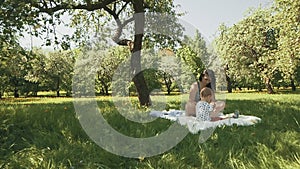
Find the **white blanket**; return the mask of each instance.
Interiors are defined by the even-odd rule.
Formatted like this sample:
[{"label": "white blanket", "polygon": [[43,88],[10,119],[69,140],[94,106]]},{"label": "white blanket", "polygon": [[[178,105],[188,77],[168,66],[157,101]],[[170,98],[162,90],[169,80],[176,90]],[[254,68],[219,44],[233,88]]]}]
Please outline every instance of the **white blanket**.
[{"label": "white blanket", "polygon": [[154,117],[158,117],[168,119],[172,121],[177,121],[180,125],[185,126],[187,126],[188,129],[191,133],[195,134],[199,132],[201,129],[201,131],[213,128],[222,126],[224,125],[231,126],[235,124],[239,126],[246,126],[253,125],[261,121],[261,119],[255,116],[245,115],[241,115],[240,114],[238,118],[232,118],[233,114],[222,115],[219,117],[224,118],[226,118],[221,120],[215,121],[200,121],[196,120],[196,117],[189,116],[185,116],[185,112],[182,110],[170,110],[168,111],[152,111],[151,110],[150,115]]}]

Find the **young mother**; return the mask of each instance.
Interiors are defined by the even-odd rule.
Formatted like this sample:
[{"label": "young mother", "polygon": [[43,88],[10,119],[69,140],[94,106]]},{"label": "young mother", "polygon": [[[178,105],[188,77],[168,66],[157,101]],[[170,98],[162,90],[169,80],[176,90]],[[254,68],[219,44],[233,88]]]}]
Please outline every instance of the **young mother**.
[{"label": "young mother", "polygon": [[[189,96],[189,99],[186,104],[185,108],[185,112],[187,116],[196,116],[196,105],[199,100],[200,102],[200,92],[204,87],[208,87],[212,89],[213,91],[214,92],[216,91],[216,82],[214,72],[211,70],[207,69],[200,75],[199,82],[196,82],[191,85]],[[215,98],[215,92],[214,94],[213,92],[212,104],[214,105],[214,109],[212,113],[213,116],[217,118],[221,110],[222,111],[225,107],[225,103],[221,101],[216,101]]]}]

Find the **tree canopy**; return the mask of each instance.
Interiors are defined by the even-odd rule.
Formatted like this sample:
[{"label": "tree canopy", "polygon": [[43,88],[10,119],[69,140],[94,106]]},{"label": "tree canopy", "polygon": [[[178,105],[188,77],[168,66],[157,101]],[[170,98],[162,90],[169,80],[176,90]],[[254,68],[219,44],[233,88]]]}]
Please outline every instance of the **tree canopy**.
[{"label": "tree canopy", "polygon": [[220,34],[217,40],[217,44],[219,55],[222,59],[224,64],[227,68],[227,73],[230,78],[241,86],[246,87],[252,87],[261,90],[264,84],[269,93],[274,93],[273,89],[273,85],[279,85],[278,81],[289,81],[289,82],[295,91],[295,82],[299,83],[296,77],[297,71],[299,69],[300,49],[299,41],[300,33],[300,26],[299,22],[300,16],[300,5],[299,1],[281,0],[276,0],[274,4],[271,8],[264,9],[260,8],[251,11],[244,19],[230,27],[223,25],[220,26]]},{"label": "tree canopy", "polygon": [[[150,104],[149,92],[140,66],[141,56],[140,52],[142,48],[145,24],[145,14],[151,12],[158,12],[173,16],[177,15],[174,8],[173,0],[163,0],[165,1],[151,0],[85,0],[81,1],[73,0],[44,0],[40,1],[32,0],[19,1],[13,0],[5,0],[0,3],[1,8],[0,13],[1,15],[0,22],[3,28],[1,32],[1,39],[13,39],[17,36],[22,36],[22,31],[27,31],[35,36],[45,36],[46,45],[60,44],[62,49],[70,49],[70,39],[75,39],[78,45],[84,45],[90,41],[96,34],[106,40],[109,36],[117,45],[128,46],[132,53],[131,66],[133,81],[138,91],[140,103],[144,105]],[[71,36],[64,36],[59,40],[56,31],[57,25],[63,24],[61,17],[66,14],[72,16],[71,26],[76,28],[75,34]],[[132,27],[131,31],[131,35],[126,37],[123,32],[125,27]],[[104,25],[115,29],[102,30]],[[155,39],[161,40],[162,36],[154,36]],[[54,38],[50,38],[49,34],[52,34]],[[146,37],[151,38],[148,34]]]},{"label": "tree canopy", "polygon": [[[174,79],[167,70],[163,73],[159,71],[151,70],[144,71],[142,65],[142,49],[170,50],[188,66],[185,71],[192,72],[196,78],[208,66],[215,66],[225,68],[227,81],[237,87],[246,87],[260,90],[267,88],[269,93],[273,93],[273,86],[291,86],[294,91],[300,80],[300,39],[300,11],[300,2],[288,0],[274,0],[273,7],[253,9],[240,21],[231,26],[221,25],[219,35],[214,42],[218,50],[209,50],[203,37],[198,31],[194,38],[183,36],[184,28],[178,21],[180,14],[176,12],[176,7],[173,0],[84,0],[80,1],[74,0],[26,0],[21,2],[16,0],[2,0],[0,12],[0,79],[1,77],[0,96],[6,91],[14,92],[14,96],[18,96],[18,92],[27,93],[44,87],[56,91],[58,96],[61,89],[71,93],[71,79],[68,75],[72,76],[74,72],[72,65],[78,57],[80,52],[84,52],[100,44],[106,44],[101,48],[112,50],[103,56],[96,65],[98,79],[96,83],[99,91],[107,94],[110,88],[113,72],[123,60],[130,60],[130,89],[137,92],[141,105],[147,105],[152,104],[149,95],[155,88],[165,86],[169,94],[175,87]],[[55,46],[58,51],[45,54],[40,50],[33,49],[29,51],[20,47],[19,40],[24,32],[43,39],[45,45]],[[73,34],[60,36],[57,30],[62,24],[75,30]],[[218,57],[222,60],[222,64],[211,63]],[[149,61],[160,60],[151,55]],[[64,21],[65,17],[70,19],[69,24]],[[71,42],[75,44],[75,50],[72,46]],[[172,66],[162,64],[161,67]],[[116,49],[115,45],[123,47]]]}]

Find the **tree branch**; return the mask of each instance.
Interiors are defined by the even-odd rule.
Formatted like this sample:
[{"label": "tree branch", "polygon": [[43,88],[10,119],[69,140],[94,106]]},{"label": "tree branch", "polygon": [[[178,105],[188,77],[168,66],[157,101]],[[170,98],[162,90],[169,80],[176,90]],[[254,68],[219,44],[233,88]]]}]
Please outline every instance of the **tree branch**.
[{"label": "tree branch", "polygon": [[116,12],[117,8],[117,4],[116,6],[117,3],[114,3],[113,7],[113,11]]},{"label": "tree branch", "polygon": [[[122,33],[124,27],[129,23],[134,20],[134,17],[130,18],[126,20],[122,23],[119,18],[119,15],[114,11],[107,7],[102,8],[109,13],[111,15],[112,15],[116,22],[118,27],[116,31],[114,36],[113,36],[112,40],[119,45],[124,46],[129,46],[129,47],[131,51],[133,47],[133,43],[132,40],[124,39],[121,40],[120,37]],[[122,9],[126,8],[123,5]],[[126,4],[128,4],[127,2]]]},{"label": "tree branch", "polygon": [[113,39],[113,41],[120,45],[124,46],[128,46],[131,48],[133,47],[133,43],[132,40],[125,39],[121,40],[120,41],[120,37],[122,33],[123,28],[129,23],[133,21],[134,19],[133,17],[127,20],[126,20],[122,23],[119,18],[120,13],[123,11],[130,2],[131,1],[124,1],[125,3],[122,7],[117,13],[116,10],[116,4],[113,5],[115,5],[113,10],[108,7],[108,5],[114,3],[112,2],[117,2],[117,0],[107,0],[99,1],[94,3],[93,4],[91,0],[87,0],[85,4],[74,4],[62,3],[58,5],[56,3],[53,7],[52,5],[54,1],[50,0],[50,6],[52,7],[48,7],[48,3],[44,0],[40,0],[42,1],[36,3],[32,2],[30,2],[31,5],[39,10],[39,12],[43,12],[48,14],[51,15],[55,12],[62,10],[73,9],[81,9],[89,11],[95,11],[93,10],[103,9],[109,13],[111,15],[112,15],[116,22],[118,27],[116,32],[112,39]]},{"label": "tree branch", "polygon": [[[39,9],[40,12],[43,12],[48,14],[51,15],[55,12],[60,11],[58,10],[73,9],[81,9],[89,11],[93,11],[95,10],[102,9],[108,5],[116,1],[117,0],[106,0],[99,2],[95,3],[91,3],[91,1],[87,1],[87,4],[73,4],[63,3],[50,8],[47,7],[47,4],[41,2],[39,3],[30,2],[31,5],[36,8]],[[39,5],[42,3],[44,5]]]},{"label": "tree branch", "polygon": [[118,17],[120,14],[126,7],[129,3],[130,2],[126,2],[126,4],[122,6],[122,7],[117,13]]},{"label": "tree branch", "polygon": [[48,9],[48,8],[47,4],[45,0],[41,0],[43,1],[41,2],[44,6],[44,8]]}]

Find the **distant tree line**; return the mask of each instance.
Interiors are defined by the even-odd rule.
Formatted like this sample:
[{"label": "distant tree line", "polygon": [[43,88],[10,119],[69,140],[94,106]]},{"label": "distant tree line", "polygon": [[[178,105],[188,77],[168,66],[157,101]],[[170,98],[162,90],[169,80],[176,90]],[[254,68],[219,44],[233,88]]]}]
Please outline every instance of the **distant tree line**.
[{"label": "distant tree line", "polygon": [[[99,37],[99,41],[107,41],[110,37],[120,47],[111,47],[105,55],[98,58],[98,54],[94,53],[96,57],[89,58],[91,63],[97,63],[88,68],[95,73],[95,92],[108,95],[112,87],[112,80],[116,69],[132,56],[130,72],[139,72],[143,64],[157,68],[158,69],[147,69],[135,76],[129,85],[121,86],[138,95],[142,105],[150,104],[148,96],[155,88],[168,93],[177,90],[188,90],[192,82],[197,79],[202,71],[206,68],[216,69],[217,79],[224,75],[226,84],[220,83],[221,88],[227,87],[228,92],[232,92],[233,88],[244,88],[260,90],[267,89],[269,93],[274,93],[274,87],[290,87],[295,91],[300,82],[300,39],[300,1],[284,0],[275,0],[271,8],[253,10],[239,22],[231,26],[221,25],[218,34],[211,47],[206,43],[202,35],[198,32],[192,37],[182,36],[183,29],[175,19],[182,14],[176,13],[173,1],[153,1],[149,0],[141,1],[132,0],[128,1],[117,1],[113,0],[96,2],[86,1],[79,2],[71,0],[65,2],[51,1],[1,1],[0,20],[0,97],[9,92],[15,97],[24,96],[36,96],[39,91],[55,91],[58,97],[63,90],[67,96],[72,96],[72,80],[74,73],[74,65],[77,59],[84,55],[90,45],[91,39]],[[129,26],[128,32],[134,32],[142,29],[137,26],[144,22],[143,18],[152,12],[164,12],[168,14],[166,25],[156,25],[155,17],[150,17],[146,23],[144,29],[161,30],[167,30],[171,32],[170,37],[156,33],[134,34],[128,39],[121,39],[125,26]],[[24,30],[32,35],[45,39],[45,45],[57,46],[56,51],[46,51],[39,49],[25,49],[21,47],[18,41]],[[75,33],[71,36],[65,35],[59,39],[55,28],[62,23],[61,17],[65,14],[71,15],[71,23],[66,25],[75,29]],[[132,15],[145,11],[147,13],[141,16],[142,21]],[[150,54],[141,54],[139,50],[150,51]],[[178,61],[166,62],[172,56]],[[75,42],[77,46],[71,49],[70,42]],[[133,20],[136,26],[129,25]],[[177,70],[179,64],[185,65]],[[193,75],[192,79],[189,73]]]},{"label": "distant tree line", "polygon": [[268,93],[274,93],[274,87],[291,87],[294,92],[300,81],[300,1],[286,0],[275,0],[272,7],[265,9],[258,8],[250,11],[246,17],[234,25],[229,27],[224,24],[220,26],[220,33],[218,37],[215,41],[216,48],[218,49],[218,56],[222,59],[223,65],[226,71],[228,86],[228,91],[231,92],[233,88],[249,88],[261,90],[263,89],[267,89]]},{"label": "distant tree line", "polygon": [[[86,47],[64,50],[57,50],[53,51],[40,49],[25,50],[16,43],[15,46],[8,44],[1,49],[1,62],[0,69],[1,81],[0,96],[2,97],[4,94],[16,97],[25,96],[37,96],[40,91],[55,91],[57,96],[62,96],[62,91],[67,96],[72,96],[72,83],[74,72],[75,62],[81,57],[87,58],[82,61],[85,69],[89,69],[88,72],[95,72],[95,88],[93,92],[102,95],[109,95],[112,89],[112,82],[117,70],[130,56],[130,51],[125,47],[102,47],[99,49],[109,49],[105,52],[101,51],[94,51]],[[191,84],[196,79],[192,77],[198,77],[205,67],[200,58],[207,57],[208,53],[204,39],[198,31],[194,38],[185,37],[180,48],[176,49],[176,52],[171,49],[166,48],[155,50],[151,49],[143,51],[142,65],[148,68],[143,71],[150,92],[158,90],[167,94],[171,94],[171,92],[184,92],[188,91]],[[133,83],[128,81],[126,88],[132,94],[136,96],[137,92]],[[186,45],[193,41],[194,47]],[[197,54],[194,49],[199,50]],[[202,52],[202,56],[198,55]]]}]

